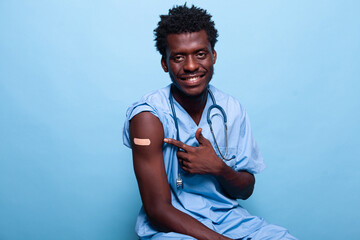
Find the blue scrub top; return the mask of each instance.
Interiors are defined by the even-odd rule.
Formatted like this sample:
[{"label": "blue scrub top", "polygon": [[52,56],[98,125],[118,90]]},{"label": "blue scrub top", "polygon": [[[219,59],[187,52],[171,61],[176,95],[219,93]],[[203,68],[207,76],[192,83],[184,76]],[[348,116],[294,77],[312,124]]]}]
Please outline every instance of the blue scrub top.
[{"label": "blue scrub top", "polygon": [[[183,188],[177,188],[176,183],[179,167],[175,147],[164,143],[163,152],[166,174],[170,186],[173,206],[178,209],[190,215],[210,228],[231,238],[241,238],[254,232],[266,224],[262,218],[250,215],[237,201],[228,197],[214,177],[210,175],[189,174],[180,169],[183,182]],[[236,155],[236,158],[225,162],[228,166],[232,167],[235,171],[244,170],[254,174],[263,170],[265,166],[262,156],[252,135],[250,124],[246,111],[236,99],[224,93],[211,85],[210,89],[215,97],[216,103],[224,109],[227,115],[228,127],[228,156]],[[171,138],[176,139],[177,134],[169,100],[170,84],[166,87],[146,95],[128,109],[123,134],[123,141],[126,146],[131,147],[129,136],[129,121],[140,112],[148,111],[158,117],[162,124],[165,138]],[[199,125],[197,125],[185,110],[174,99],[174,105],[178,121],[180,141],[191,146],[199,146],[194,134],[198,128],[202,128],[202,133],[212,144],[216,152],[220,156],[216,147],[207,122],[207,110],[213,103],[209,95]],[[139,214],[136,225],[136,232],[140,238],[149,238],[159,236],[167,237],[176,236],[178,233],[158,233],[151,225],[142,207]],[[223,120],[217,109],[212,109],[211,115],[214,132],[221,151],[224,155],[226,147]]]}]

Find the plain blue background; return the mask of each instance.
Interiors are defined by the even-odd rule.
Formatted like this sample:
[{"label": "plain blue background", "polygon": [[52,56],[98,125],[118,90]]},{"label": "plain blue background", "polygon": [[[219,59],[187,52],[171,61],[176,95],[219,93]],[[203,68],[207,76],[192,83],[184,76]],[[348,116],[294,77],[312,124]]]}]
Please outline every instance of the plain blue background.
[{"label": "plain blue background", "polygon": [[[122,128],[127,107],[145,93],[167,85],[170,81],[160,66],[160,55],[154,50],[153,31],[159,19],[159,14],[166,14],[170,7],[184,1],[122,1],[108,0],[96,1],[74,0],[50,1],[46,0],[20,1],[0,0],[0,240],[41,239],[136,239],[134,232],[135,219],[141,203],[132,167],[131,151],[122,145]],[[251,117],[253,131],[267,163],[267,169],[258,176],[255,192],[249,200],[241,202],[251,213],[262,216],[269,222],[284,226],[301,239],[359,239],[360,165],[359,127],[360,117],[360,2],[355,0],[303,1],[194,1],[194,3],[209,10],[215,20],[220,36],[216,49],[218,54],[213,85],[239,98]]]}]

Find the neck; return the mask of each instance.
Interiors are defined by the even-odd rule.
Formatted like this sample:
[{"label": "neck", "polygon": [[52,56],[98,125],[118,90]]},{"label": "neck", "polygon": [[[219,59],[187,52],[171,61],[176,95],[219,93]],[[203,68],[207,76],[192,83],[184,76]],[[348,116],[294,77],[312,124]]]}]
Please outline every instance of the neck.
[{"label": "neck", "polygon": [[201,95],[195,96],[188,96],[184,94],[180,91],[173,85],[172,84],[171,89],[174,98],[186,111],[191,117],[198,126],[199,123],[204,109],[207,101],[208,90],[204,91]]}]

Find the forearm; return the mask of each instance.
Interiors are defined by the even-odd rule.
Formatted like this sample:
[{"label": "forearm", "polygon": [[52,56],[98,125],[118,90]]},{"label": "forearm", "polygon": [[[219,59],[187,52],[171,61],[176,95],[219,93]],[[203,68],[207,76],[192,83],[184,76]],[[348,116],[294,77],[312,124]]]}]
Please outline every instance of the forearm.
[{"label": "forearm", "polygon": [[161,231],[166,232],[175,232],[191,236],[197,239],[216,239],[227,240],[231,239],[221,235],[210,229],[194,218],[187,214],[182,212],[175,208],[170,204],[165,205],[167,206],[162,206],[156,210],[156,209],[149,212],[148,215],[150,222]]},{"label": "forearm", "polygon": [[231,168],[224,163],[224,164],[220,170],[216,175],[216,177],[220,184],[228,195],[233,198],[238,199],[246,199],[250,197],[254,189],[255,179],[253,175],[246,171],[236,171]]}]

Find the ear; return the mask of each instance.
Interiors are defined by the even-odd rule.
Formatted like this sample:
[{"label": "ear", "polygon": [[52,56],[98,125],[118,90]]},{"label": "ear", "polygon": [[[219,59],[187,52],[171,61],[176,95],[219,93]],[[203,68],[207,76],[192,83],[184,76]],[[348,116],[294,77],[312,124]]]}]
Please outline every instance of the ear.
[{"label": "ear", "polygon": [[216,62],[217,57],[217,53],[214,49],[212,52],[213,56],[213,64],[217,63]]},{"label": "ear", "polygon": [[161,60],[161,65],[164,71],[164,72],[168,72],[168,69],[166,61],[164,57],[162,57]]}]

